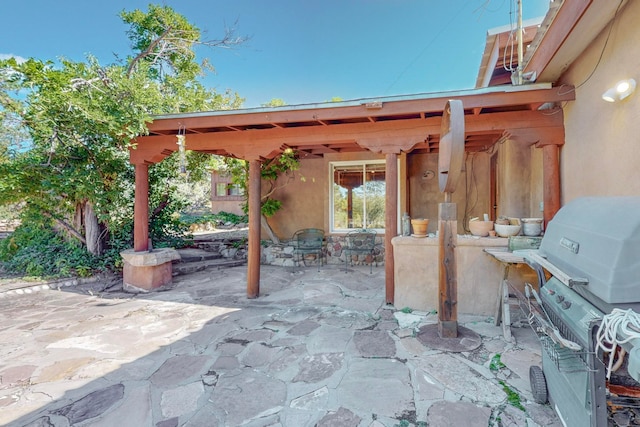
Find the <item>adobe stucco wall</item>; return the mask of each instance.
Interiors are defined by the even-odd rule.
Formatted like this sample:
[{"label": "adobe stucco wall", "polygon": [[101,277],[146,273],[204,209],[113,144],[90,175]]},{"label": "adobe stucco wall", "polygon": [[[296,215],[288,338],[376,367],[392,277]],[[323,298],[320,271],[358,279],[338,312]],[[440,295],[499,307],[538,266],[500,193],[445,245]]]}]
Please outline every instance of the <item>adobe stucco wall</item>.
[{"label": "adobe stucco wall", "polygon": [[542,149],[537,148],[533,145],[513,140],[507,140],[498,145],[497,184],[497,216],[503,216],[521,218],[542,217],[543,185]]},{"label": "adobe stucco wall", "polygon": [[[330,230],[329,217],[329,163],[333,161],[349,161],[375,159],[384,159],[384,157],[370,153],[350,153],[342,155],[327,155],[323,158],[311,159],[301,159],[300,168],[289,182],[274,193],[274,197],[283,202],[283,208],[269,219],[269,223],[277,236],[281,239],[289,239],[297,229],[308,228],[320,228],[326,231]],[[263,182],[263,187],[267,185]],[[279,178],[283,180],[287,178]]]},{"label": "adobe stucco wall", "polygon": [[[458,236],[456,250],[458,306],[458,313],[492,316],[496,313],[499,286],[504,276],[506,266],[482,250],[488,247],[504,247],[508,245],[508,238],[477,238]],[[392,240],[395,255],[394,270],[395,283],[394,304],[397,309],[406,307],[423,311],[437,310],[439,290],[438,267],[439,242],[437,238],[396,237]],[[510,266],[508,280],[521,291],[526,281],[536,286],[537,280],[534,272],[524,264]]]},{"label": "adobe stucco wall", "polygon": [[[333,161],[350,161],[376,159],[383,159],[385,157],[371,153],[350,153],[339,155],[327,155],[323,158],[302,160],[300,169],[288,184],[275,192],[274,196],[283,202],[283,209],[268,221],[279,238],[284,239],[289,238],[297,230],[303,228],[321,228],[329,231],[329,163]],[[405,165],[400,160],[400,205],[408,204],[408,212],[412,218],[428,218],[430,222],[428,231],[434,234],[437,228],[438,204],[444,202],[444,196],[439,190],[437,174],[438,168],[438,154],[418,154],[407,156],[406,169],[408,176],[404,176]],[[465,166],[452,199],[458,206],[458,232],[464,235],[468,219],[491,212],[490,197],[490,156],[486,153],[466,154]],[[435,175],[431,180],[424,177],[426,171],[433,171]],[[404,194],[408,195],[405,202]]]},{"label": "adobe stucco wall", "polygon": [[609,27],[604,30],[561,78],[562,83],[571,84],[576,87],[576,100],[564,105],[566,141],[561,150],[561,188],[563,205],[575,198],[588,195],[601,195],[620,196],[640,194],[640,86],[630,98],[617,103],[608,103],[601,99],[601,94],[621,79],[633,78],[640,84],[640,1],[628,1],[618,14],[602,57],[599,62]]},{"label": "adobe stucco wall", "polygon": [[[458,234],[464,234],[469,219],[473,217],[481,217],[484,213],[491,214],[490,195],[490,156],[486,153],[467,153],[465,159],[465,166],[457,184],[456,190],[452,196],[452,202],[457,204]],[[412,218],[426,218],[430,220],[428,228],[428,233],[435,233],[438,226],[438,205],[444,202],[444,194],[440,192],[438,181],[438,154],[417,154],[408,156],[407,163],[408,174],[409,214]],[[424,175],[428,170],[435,173],[431,179]]]}]

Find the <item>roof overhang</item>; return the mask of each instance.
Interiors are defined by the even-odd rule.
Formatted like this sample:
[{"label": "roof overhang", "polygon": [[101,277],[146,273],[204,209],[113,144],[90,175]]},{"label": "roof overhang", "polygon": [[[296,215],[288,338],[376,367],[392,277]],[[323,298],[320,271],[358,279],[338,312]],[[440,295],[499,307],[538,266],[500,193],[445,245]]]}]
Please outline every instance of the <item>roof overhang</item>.
[{"label": "roof overhang", "polygon": [[523,59],[523,66],[524,72],[536,72],[539,81],[550,82],[557,82],[563,73],[573,62],[593,41],[613,19],[618,11],[624,7],[628,0],[613,1],[609,0],[566,0],[551,2],[549,11],[542,22],[540,30],[531,44]]},{"label": "roof overhang", "polygon": [[[511,70],[516,68],[518,64],[517,44],[515,30],[517,29],[509,25],[488,30],[485,45],[485,49],[482,57],[476,83],[477,88],[507,84],[511,84]],[[543,20],[541,17],[523,21],[523,44],[525,48],[533,41]]]},{"label": "roof overhang", "polygon": [[[548,12],[544,17],[524,22],[524,54],[522,67],[524,76],[534,76],[533,81],[556,83],[571,64],[593,41],[606,27],[628,0],[613,1],[609,0],[556,0],[550,2]],[[515,69],[518,65],[514,34],[515,29],[510,26],[504,26],[488,31],[483,55],[475,87],[484,87],[511,84],[511,73],[507,68]]]},{"label": "roof overhang", "polygon": [[176,134],[186,133],[187,148],[196,151],[251,160],[272,158],[286,149],[293,149],[305,158],[334,153],[369,151],[380,153],[421,152],[437,152],[443,111],[449,99],[462,99],[465,115],[465,151],[489,150],[496,142],[508,137],[520,137],[527,143],[547,143],[562,144],[564,140],[562,109],[553,108],[556,104],[574,99],[574,92],[565,88],[559,90],[545,83],[524,86],[506,86],[460,91],[355,100],[342,102],[240,110],[204,112],[157,116],[148,126],[150,135],[137,138],[131,151],[131,163],[156,163],[177,149]]}]

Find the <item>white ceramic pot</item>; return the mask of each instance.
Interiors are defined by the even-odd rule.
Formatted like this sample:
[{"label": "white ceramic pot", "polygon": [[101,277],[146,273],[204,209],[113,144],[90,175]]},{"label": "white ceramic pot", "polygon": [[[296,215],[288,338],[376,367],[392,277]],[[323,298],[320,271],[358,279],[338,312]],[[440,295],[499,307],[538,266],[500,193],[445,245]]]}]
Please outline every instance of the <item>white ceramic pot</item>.
[{"label": "white ceramic pot", "polygon": [[542,231],[542,226],[543,218],[524,218],[520,221],[522,221],[523,225],[522,229],[524,236],[539,236]]}]

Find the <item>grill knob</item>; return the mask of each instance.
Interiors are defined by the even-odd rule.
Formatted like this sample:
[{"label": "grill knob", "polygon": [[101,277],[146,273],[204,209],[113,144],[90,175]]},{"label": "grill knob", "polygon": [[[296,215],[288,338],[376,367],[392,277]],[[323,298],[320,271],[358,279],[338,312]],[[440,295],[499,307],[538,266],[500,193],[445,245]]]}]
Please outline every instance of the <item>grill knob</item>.
[{"label": "grill knob", "polygon": [[564,300],[564,296],[560,295],[557,295],[556,298],[556,302],[558,303],[562,303]]},{"label": "grill knob", "polygon": [[563,301],[561,305],[562,309],[566,310],[570,308],[571,304],[571,302],[569,301]]}]

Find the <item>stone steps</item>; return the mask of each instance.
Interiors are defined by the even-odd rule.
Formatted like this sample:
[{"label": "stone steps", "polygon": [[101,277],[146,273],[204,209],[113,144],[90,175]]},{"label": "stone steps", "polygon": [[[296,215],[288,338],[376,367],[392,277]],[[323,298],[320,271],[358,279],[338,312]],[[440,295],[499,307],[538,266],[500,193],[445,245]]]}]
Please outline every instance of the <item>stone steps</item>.
[{"label": "stone steps", "polygon": [[174,262],[172,268],[174,276],[192,273],[209,269],[216,269],[218,270],[242,265],[246,264],[246,260],[242,259],[236,259],[226,258],[217,252],[211,252],[200,249],[189,248],[187,249],[178,249],[177,251],[182,258],[178,261]]}]

